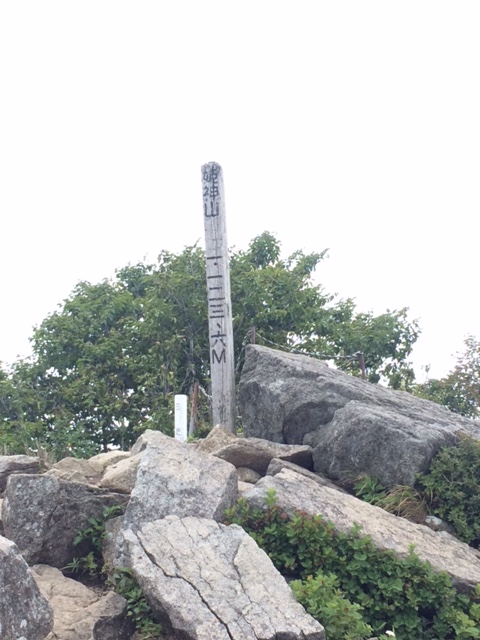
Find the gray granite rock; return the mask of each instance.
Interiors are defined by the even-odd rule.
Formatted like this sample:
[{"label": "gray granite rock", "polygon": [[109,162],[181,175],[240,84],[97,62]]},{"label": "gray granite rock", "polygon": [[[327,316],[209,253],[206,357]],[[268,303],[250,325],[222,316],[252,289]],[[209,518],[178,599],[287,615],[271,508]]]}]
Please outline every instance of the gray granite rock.
[{"label": "gray granite rock", "polygon": [[320,474],[312,472],[300,466],[285,460],[274,458],[269,465],[267,470],[266,475],[274,476],[284,469],[288,469],[306,477],[323,486],[326,486],[343,493],[348,493],[348,492]]},{"label": "gray granite rock", "polygon": [[131,567],[157,617],[184,640],[309,640],[324,640],[325,636],[322,626],[310,616],[296,600],[286,582],[274,567],[269,558],[241,528],[235,525],[228,527],[209,519],[189,517],[181,518],[170,516],[164,519],[146,524],[136,533],[129,531],[125,533]]},{"label": "gray granite rock", "polygon": [[225,509],[233,505],[237,497],[237,475],[235,467],[229,463],[208,454],[203,453],[159,432],[151,432],[154,439],[147,444],[138,467],[136,482],[125,514],[123,527],[140,526],[144,523],[171,515],[185,516],[190,515],[222,520]]},{"label": "gray granite rock", "polygon": [[456,441],[455,434],[448,429],[422,420],[401,414],[397,410],[382,406],[370,405],[351,400],[345,407],[337,410],[332,420],[319,430],[305,436],[305,440],[314,447],[313,456],[315,471],[322,473],[335,480],[365,474],[377,477],[386,487],[397,484],[414,486],[416,475],[427,470],[432,459],[443,447],[452,446]]},{"label": "gray granite rock", "polygon": [[454,445],[460,432],[480,440],[480,421],[474,421],[453,413],[432,402],[415,397],[410,394],[371,384],[332,368],[313,358],[291,354],[249,344],[239,387],[238,399],[240,412],[244,421],[246,438],[257,437],[280,443],[308,444],[314,447],[314,470],[328,475],[334,479],[350,473],[375,475],[385,484],[411,484],[417,472],[424,470],[441,447]]},{"label": "gray granite rock", "polygon": [[52,609],[46,598],[42,595],[33,577],[30,569],[14,543],[0,536],[0,640],[43,640],[51,630],[53,626],[53,616]]},{"label": "gray granite rock", "polygon": [[[261,475],[265,475],[268,466],[273,458],[279,458],[295,463],[308,469],[312,469],[312,450],[310,446],[300,445],[282,444],[259,438],[249,437],[251,438],[235,438],[224,444],[215,448],[209,447],[211,454],[229,462],[236,467],[247,467],[255,471]],[[205,450],[199,448],[196,450]],[[207,443],[208,439],[204,441]]]},{"label": "gray granite rock", "polygon": [[24,455],[12,455],[10,456],[0,456],[0,493],[5,490],[7,482],[9,476],[15,474],[39,474],[39,459],[36,457]]},{"label": "gray granite rock", "polygon": [[48,564],[60,569],[84,552],[82,545],[74,546],[74,540],[79,531],[87,527],[89,517],[102,518],[104,507],[126,504],[125,496],[85,484],[63,481],[49,475],[16,475],[9,478],[3,504],[3,519],[5,535],[17,545],[21,553],[29,564]]}]

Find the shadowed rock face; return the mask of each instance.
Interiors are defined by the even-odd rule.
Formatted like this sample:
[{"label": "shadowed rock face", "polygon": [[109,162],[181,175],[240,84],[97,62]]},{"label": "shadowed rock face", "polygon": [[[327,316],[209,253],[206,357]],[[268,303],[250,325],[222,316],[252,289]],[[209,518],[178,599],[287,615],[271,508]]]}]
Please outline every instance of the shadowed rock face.
[{"label": "shadowed rock face", "polygon": [[74,547],[74,540],[79,531],[87,527],[89,518],[102,518],[104,507],[125,504],[126,496],[81,483],[63,481],[49,475],[11,475],[8,481],[3,504],[3,519],[5,535],[16,544],[27,562],[48,564],[60,568],[72,561],[73,557],[82,555],[82,546]]},{"label": "shadowed rock face", "polygon": [[325,640],[323,628],[295,600],[290,589],[269,558],[241,528],[235,525],[228,527],[209,519],[189,517],[170,517],[146,524],[136,533],[129,531],[124,534],[131,566],[143,590],[159,618],[165,620],[181,638],[196,640],[308,640]]},{"label": "shadowed rock face", "polygon": [[452,413],[432,402],[420,399],[406,393],[371,384],[329,367],[315,359],[251,345],[247,348],[246,359],[239,388],[239,406],[244,422],[246,436],[263,438],[281,443],[306,444],[314,447],[313,459],[315,471],[337,478],[347,474],[365,473],[376,476],[385,484],[412,484],[416,473],[425,470],[440,448],[454,444],[460,431],[480,440],[480,423]]},{"label": "shadowed rock face", "polygon": [[205,439],[200,441],[197,445],[197,451],[207,452],[232,464],[236,467],[247,467],[264,476],[272,459],[277,458],[292,462],[308,469],[312,469],[312,450],[309,446],[301,445],[287,445],[256,438],[239,438],[217,425]]},{"label": "shadowed rock face", "polygon": [[14,543],[0,536],[0,639],[5,640],[18,640],[22,638],[29,640],[43,640],[53,627],[53,615],[51,607],[47,600],[41,593],[31,574],[29,567]]}]

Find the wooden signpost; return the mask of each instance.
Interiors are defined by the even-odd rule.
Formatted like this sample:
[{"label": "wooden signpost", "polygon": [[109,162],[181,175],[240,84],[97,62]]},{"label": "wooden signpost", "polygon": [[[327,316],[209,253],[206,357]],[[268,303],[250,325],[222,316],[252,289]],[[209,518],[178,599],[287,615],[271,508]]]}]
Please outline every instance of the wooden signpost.
[{"label": "wooden signpost", "polygon": [[202,166],[203,209],[205,232],[205,246],[209,327],[213,426],[219,425],[236,434],[235,385],[234,354],[228,249],[226,231],[225,200],[222,167],[214,161]]}]

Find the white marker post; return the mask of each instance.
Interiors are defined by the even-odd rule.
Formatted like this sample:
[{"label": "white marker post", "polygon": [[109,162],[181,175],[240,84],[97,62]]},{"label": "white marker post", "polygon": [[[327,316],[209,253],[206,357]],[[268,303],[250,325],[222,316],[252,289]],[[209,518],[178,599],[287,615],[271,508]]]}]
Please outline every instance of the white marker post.
[{"label": "white marker post", "polygon": [[218,163],[212,162],[202,166],[203,211],[205,231],[206,264],[210,349],[210,362],[212,393],[212,414],[214,426],[219,424],[236,434],[235,385],[234,351],[228,249],[226,231],[225,198],[222,168]]},{"label": "white marker post", "polygon": [[175,415],[175,424],[174,428],[175,434],[175,439],[176,439],[184,443],[187,439],[187,395],[174,395]]}]

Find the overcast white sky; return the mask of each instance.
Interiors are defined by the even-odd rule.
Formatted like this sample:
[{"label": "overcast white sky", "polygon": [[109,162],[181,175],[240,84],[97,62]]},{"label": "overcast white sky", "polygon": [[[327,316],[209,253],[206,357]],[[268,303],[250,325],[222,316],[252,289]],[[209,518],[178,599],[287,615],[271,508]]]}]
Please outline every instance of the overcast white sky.
[{"label": "overcast white sky", "polygon": [[229,244],[241,248],[265,229],[276,233],[287,254],[295,250],[318,251],[328,247],[330,256],[317,273],[327,290],[356,299],[359,310],[380,312],[408,305],[424,330],[413,355],[417,370],[430,363],[433,377],[447,373],[468,332],[479,337],[478,250],[480,198],[480,4],[478,0],[324,1],[289,0],[196,1],[4,0],[0,1],[0,286],[0,360],[11,362],[19,354],[28,355],[31,330],[67,296],[79,279],[94,282],[113,275],[115,269],[146,258],[154,260],[161,249],[177,251],[203,238],[200,165],[213,159],[224,167]]}]

